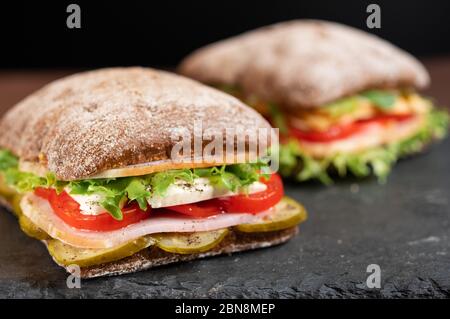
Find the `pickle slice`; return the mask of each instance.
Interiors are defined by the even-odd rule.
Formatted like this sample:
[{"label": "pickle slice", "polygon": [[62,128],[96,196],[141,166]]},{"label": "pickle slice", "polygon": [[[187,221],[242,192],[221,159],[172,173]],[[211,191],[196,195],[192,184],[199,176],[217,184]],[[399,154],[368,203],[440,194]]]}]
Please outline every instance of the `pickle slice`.
[{"label": "pickle slice", "polygon": [[9,198],[13,196],[17,193],[16,190],[8,186],[4,181],[4,179],[0,173],[0,196],[7,198]]},{"label": "pickle slice", "polygon": [[292,227],[304,221],[307,217],[307,213],[304,207],[298,203],[294,200],[288,197],[284,197],[275,207],[274,211],[270,214],[266,216],[259,221],[255,223],[247,224],[243,224],[236,226],[236,229],[242,232],[263,232],[276,231]]},{"label": "pickle slice", "polygon": [[145,236],[116,247],[105,249],[93,249],[79,248],[68,245],[56,239],[52,239],[47,242],[49,252],[56,261],[57,263],[65,266],[75,264],[81,267],[85,267],[109,262],[122,259],[132,255],[143,249],[144,249],[154,244],[154,240],[149,236]]},{"label": "pickle slice", "polygon": [[156,241],[156,245],[161,249],[168,252],[182,254],[189,254],[205,252],[211,249],[221,242],[228,233],[228,229],[221,229],[219,230],[202,232],[188,233],[161,233],[152,236]]},{"label": "pickle slice", "polygon": [[20,205],[21,200],[23,196],[19,194],[17,194],[13,196],[12,197],[9,202],[10,202],[12,209],[14,215],[19,218],[21,215],[22,217],[22,211]]},{"label": "pickle slice", "polygon": [[39,240],[49,239],[50,237],[47,233],[42,230],[32,223],[30,219],[24,215],[20,215],[19,220],[19,224],[22,231],[27,235],[33,238],[35,238]]}]

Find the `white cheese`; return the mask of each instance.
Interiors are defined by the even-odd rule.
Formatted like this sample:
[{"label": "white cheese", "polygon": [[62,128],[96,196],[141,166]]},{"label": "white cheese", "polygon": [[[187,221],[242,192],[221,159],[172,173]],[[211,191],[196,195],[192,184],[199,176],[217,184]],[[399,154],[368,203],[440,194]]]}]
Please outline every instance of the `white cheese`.
[{"label": "white cheese", "polygon": [[[148,198],[148,202],[152,208],[158,208],[186,204],[193,203],[220,197],[236,195],[243,192],[242,189],[235,192],[230,191],[230,190],[212,185],[208,178],[195,178],[193,185],[180,180],[169,186],[164,197],[153,194]],[[87,215],[97,215],[105,212],[105,209],[99,204],[104,198],[104,196],[97,194],[82,195],[76,194],[70,194],[70,189],[65,189],[75,201],[79,203],[81,213]],[[259,182],[255,182],[248,186],[248,193],[250,194],[263,191],[268,187],[264,184]]]},{"label": "white cheese", "polygon": [[97,194],[82,195],[76,194],[70,194],[70,189],[66,190],[75,201],[79,203],[81,213],[87,215],[97,215],[105,212],[105,210],[100,204],[100,203],[104,198],[104,196]]},{"label": "white cheese", "polygon": [[[154,208],[158,208],[179,205],[193,203],[215,198],[235,195],[239,194],[239,191],[233,192],[228,189],[219,187],[212,185],[208,178],[195,178],[193,185],[180,180],[169,186],[164,197],[153,195],[148,199],[148,203]],[[248,186],[248,194],[264,191],[268,187],[264,184],[259,182],[255,182]]]}]

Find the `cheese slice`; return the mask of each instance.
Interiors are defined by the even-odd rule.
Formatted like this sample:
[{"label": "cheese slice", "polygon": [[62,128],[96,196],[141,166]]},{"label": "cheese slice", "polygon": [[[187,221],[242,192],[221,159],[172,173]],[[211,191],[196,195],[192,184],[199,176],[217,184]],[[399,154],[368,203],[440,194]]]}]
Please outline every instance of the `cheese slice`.
[{"label": "cheese slice", "polygon": [[[206,178],[196,178],[192,184],[186,182],[181,180],[178,180],[173,184],[169,186],[164,196],[160,196],[153,194],[148,198],[148,202],[152,208],[159,208],[198,202],[220,197],[231,196],[246,192],[251,194],[263,191],[268,187],[260,182],[255,182],[248,186],[247,190],[239,189],[234,192],[228,189],[211,183],[210,179]],[[80,195],[78,194],[70,194],[70,189],[65,189],[75,201],[79,203],[81,213],[87,215],[97,215],[105,212],[105,209],[99,204],[105,197],[99,194]]]},{"label": "cheese slice", "polygon": [[[183,181],[178,181],[171,185],[169,187],[164,197],[153,195],[148,199],[149,204],[154,208],[158,208],[193,203],[203,201],[215,198],[236,195],[243,192],[243,189],[233,192],[226,188],[211,184],[210,180],[207,178],[196,178],[192,184],[187,183]],[[259,182],[255,182],[249,185],[247,192],[250,194],[263,191],[268,187],[264,184]]]},{"label": "cheese slice", "polygon": [[67,191],[73,199],[80,205],[80,212],[85,215],[97,215],[105,212],[105,209],[99,204],[104,198],[104,196],[100,194],[92,194],[84,195],[74,194],[70,194],[70,189],[66,189],[66,193]]}]

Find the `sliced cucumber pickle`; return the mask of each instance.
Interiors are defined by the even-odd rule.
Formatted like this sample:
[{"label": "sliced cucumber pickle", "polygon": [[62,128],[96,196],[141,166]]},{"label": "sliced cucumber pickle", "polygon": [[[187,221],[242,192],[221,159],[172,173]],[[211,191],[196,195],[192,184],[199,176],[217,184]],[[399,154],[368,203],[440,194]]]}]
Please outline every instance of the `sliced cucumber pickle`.
[{"label": "sliced cucumber pickle", "polygon": [[242,232],[263,232],[276,231],[296,226],[296,225],[307,219],[307,213],[304,207],[298,203],[294,200],[288,197],[284,197],[275,207],[273,212],[263,218],[259,221],[254,223],[248,224],[243,224],[236,226],[236,229]]},{"label": "sliced cucumber pickle", "polygon": [[0,174],[0,197],[2,197],[10,204],[13,211],[12,211],[18,218],[21,214],[20,203],[22,196],[14,189],[8,186],[4,181],[4,177]]},{"label": "sliced cucumber pickle", "polygon": [[9,202],[10,202],[14,215],[18,217],[22,216],[22,211],[20,206],[20,202],[23,196],[19,194],[15,194],[17,195],[12,196]]},{"label": "sliced cucumber pickle", "polygon": [[144,249],[154,244],[154,240],[149,236],[145,236],[116,247],[105,249],[93,249],[79,248],[68,245],[56,239],[52,239],[47,242],[49,252],[56,261],[58,263],[65,266],[75,264],[81,267],[85,267],[109,262],[122,259],[132,255],[143,249]]},{"label": "sliced cucumber pickle", "polygon": [[161,249],[168,252],[182,254],[191,254],[204,252],[210,250],[222,241],[228,232],[228,229],[221,229],[219,230],[202,232],[188,233],[162,233],[153,235],[156,241],[156,245]]},{"label": "sliced cucumber pickle", "polygon": [[9,198],[17,194],[16,190],[10,187],[4,182],[4,179],[1,174],[0,177],[0,196],[7,198]]},{"label": "sliced cucumber pickle", "polygon": [[34,225],[29,218],[24,215],[20,215],[19,218],[19,223],[20,227],[24,233],[33,238],[35,238],[39,240],[49,239],[51,237],[48,234],[41,229]]}]

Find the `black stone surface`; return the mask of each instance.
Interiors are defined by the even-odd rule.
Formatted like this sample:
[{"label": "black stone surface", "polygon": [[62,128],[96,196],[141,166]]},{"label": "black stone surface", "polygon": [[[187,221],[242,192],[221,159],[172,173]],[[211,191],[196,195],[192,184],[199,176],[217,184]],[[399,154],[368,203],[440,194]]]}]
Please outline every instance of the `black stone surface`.
[{"label": "black stone surface", "polygon": [[[291,298],[296,297],[353,298],[376,297],[392,298],[405,297],[450,297],[450,174],[449,170],[450,144],[449,140],[432,148],[431,152],[399,162],[386,185],[380,185],[373,179],[357,182],[347,179],[327,188],[318,184],[286,185],[286,193],[304,203],[310,213],[309,220],[300,226],[301,234],[288,243],[278,247],[168,266],[134,274],[81,281],[81,289],[69,289],[66,285],[66,273],[52,262],[44,246],[21,232],[14,217],[5,211],[0,211],[0,297],[14,298],[23,297],[72,297],[150,297]],[[366,269],[369,264],[378,264],[381,268],[381,289],[370,289],[366,287]]]}]

